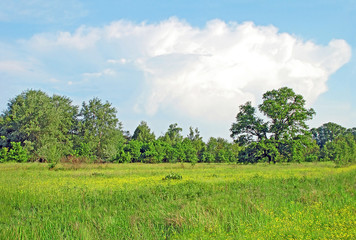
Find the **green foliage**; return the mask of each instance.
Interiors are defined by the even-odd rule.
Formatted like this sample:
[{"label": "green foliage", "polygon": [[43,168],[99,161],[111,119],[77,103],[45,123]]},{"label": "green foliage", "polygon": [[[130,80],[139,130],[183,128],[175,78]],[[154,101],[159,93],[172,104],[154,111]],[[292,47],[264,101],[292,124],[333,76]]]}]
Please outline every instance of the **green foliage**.
[{"label": "green foliage", "polygon": [[352,127],[354,128],[350,128],[346,130],[346,132],[347,134],[351,134],[354,138],[356,141],[356,127]]},{"label": "green foliage", "polygon": [[8,160],[8,149],[7,147],[3,147],[1,148],[0,149],[0,160],[1,164],[3,162],[7,162]]},{"label": "green foliage", "polygon": [[16,162],[27,162],[29,158],[28,155],[27,151],[26,149],[22,147],[20,142],[11,142],[11,146],[10,148],[4,147],[0,149],[0,162],[9,162],[7,161]]},{"label": "green foliage", "polygon": [[167,149],[169,146],[169,144],[158,139],[153,142],[154,144],[157,155],[156,154],[157,160],[157,162],[161,163],[162,162],[167,162]]},{"label": "green foliage", "polygon": [[219,138],[215,138],[211,137],[204,148],[203,148],[201,152],[200,157],[201,162],[237,162],[239,153],[241,151],[241,147],[236,143],[231,143],[226,140],[227,139]]},{"label": "green foliage", "polygon": [[327,142],[324,146],[321,152],[321,155],[322,159],[335,161],[338,165],[345,165],[356,162],[356,141],[353,136],[352,134],[347,134],[345,135],[336,137],[333,141]]},{"label": "green foliage", "polygon": [[300,135],[291,141],[291,139],[287,145],[287,152],[283,155],[287,156],[289,162],[301,162],[308,161],[306,162],[314,161],[318,160],[319,151],[319,147],[314,139],[313,139],[308,135]]},{"label": "green foliage", "polygon": [[241,145],[246,145],[256,140],[258,141],[267,138],[268,126],[263,120],[257,117],[255,108],[251,106],[251,102],[247,102],[245,105],[241,105],[240,110],[236,117],[236,123],[233,123],[231,129],[231,136],[235,141]]},{"label": "green foliage", "polygon": [[74,151],[74,155],[77,157],[84,157],[89,159],[93,158],[92,153],[90,149],[90,148],[89,144],[84,142],[80,142],[79,144]]},{"label": "green foliage", "polygon": [[294,93],[292,89],[285,87],[277,90],[267,91],[263,96],[263,103],[259,106],[259,110],[266,116],[271,119],[269,126],[269,132],[273,135],[270,137],[276,140],[288,138],[291,139],[299,135],[303,135],[308,130],[308,126],[306,125],[306,121],[311,120],[315,112],[313,109],[305,109],[305,102],[304,98],[300,95]]},{"label": "green foliage", "polygon": [[143,144],[141,148],[141,152],[142,160],[144,163],[157,163],[161,162],[162,159],[159,159],[158,153],[156,150],[156,148],[153,142],[150,142]]},{"label": "green foliage", "polygon": [[187,137],[191,142],[193,146],[196,151],[198,158],[200,157],[205,146],[205,144],[201,136],[200,137],[200,133],[197,127],[193,131],[193,129],[191,126],[189,129],[189,133]]},{"label": "green foliage", "polygon": [[320,127],[311,129],[313,136],[319,146],[321,150],[318,158],[322,161],[335,161],[339,165],[345,165],[356,161],[356,139],[355,128],[347,129],[335,123],[330,122],[324,124]]},{"label": "green foliage", "polygon": [[209,151],[208,151],[206,147],[204,147],[202,152],[200,156],[200,161],[206,163],[210,163],[215,162],[215,157],[213,152]]},{"label": "green foliage", "polygon": [[131,159],[130,161],[134,162],[138,162],[140,161],[141,153],[141,148],[143,144],[143,143],[137,140],[132,140],[125,145],[124,151],[130,153]]},{"label": "green foliage", "polygon": [[[255,108],[248,102],[244,105],[240,106],[240,110],[236,117],[236,123],[233,123],[231,129],[231,137],[238,143],[245,146],[244,150],[239,154],[239,161],[254,163],[261,161],[275,162],[284,161],[294,161],[299,162],[304,161],[306,157],[306,153],[312,151],[304,149],[312,145],[308,143],[309,133],[306,121],[311,119],[315,113],[313,109],[305,109],[305,101],[302,96],[294,93],[292,89],[285,87],[277,90],[267,91],[263,96],[263,103],[259,105],[259,110],[270,120],[265,123],[262,119],[257,117]],[[309,159],[313,158],[310,155]]]},{"label": "green foliage", "polygon": [[253,142],[243,148],[243,150],[239,152],[238,159],[239,163],[245,163],[243,164],[253,163],[257,163],[261,158],[260,149],[260,145],[257,143],[259,142]]},{"label": "green foliage", "polygon": [[182,179],[182,175],[178,174],[179,173],[170,172],[169,174],[165,176],[162,180],[180,180]]},{"label": "green foliage", "polygon": [[48,169],[51,170],[55,168],[57,164],[57,162],[52,162],[48,164]]},{"label": "green foliage", "polygon": [[328,142],[332,141],[337,137],[345,133],[347,129],[335,123],[329,122],[328,122],[317,128],[315,128],[311,129],[311,134],[312,132],[313,137],[316,141],[320,148],[324,148],[322,147]]},{"label": "green foliage", "polygon": [[117,144],[124,139],[121,129],[121,125],[116,116],[116,110],[109,102],[103,103],[97,98],[93,98],[87,103],[83,102],[81,111],[79,115],[80,119],[78,126],[79,130],[77,141],[78,144],[85,143],[87,148],[85,154],[99,159],[106,160],[113,159],[117,154]]},{"label": "green foliage", "polygon": [[28,160],[28,155],[26,149],[25,149],[22,147],[20,142],[11,142],[11,147],[8,153],[7,161],[23,162],[27,162]]},{"label": "green foliage", "polygon": [[194,163],[198,162],[198,152],[196,148],[194,147],[193,143],[190,139],[186,138],[185,138],[182,143],[181,146],[183,150],[184,154],[184,159],[187,163],[188,162],[195,164]]},{"label": "green foliage", "polygon": [[120,156],[117,161],[117,162],[122,163],[128,163],[133,161],[133,158],[130,152],[128,152],[122,151]]},{"label": "green foliage", "polygon": [[152,130],[148,127],[147,122],[143,121],[141,121],[140,125],[136,128],[132,137],[133,140],[137,140],[145,143],[156,140],[155,139],[155,136],[153,132],[150,131]]},{"label": "green foliage", "polygon": [[166,158],[167,162],[174,163],[176,163],[178,160],[178,152],[176,148],[168,144],[166,147]]},{"label": "green foliage", "polygon": [[7,141],[2,141],[2,147],[10,147],[11,142],[19,142],[26,143],[26,147],[28,146],[30,157],[34,160],[42,159],[48,162],[47,158],[54,155],[54,150],[58,156],[69,154],[72,150],[72,139],[69,133],[73,132],[76,119],[77,107],[72,106],[71,102],[68,98],[55,95],[51,97],[41,91],[29,90],[22,93],[10,101],[8,108],[1,117],[3,119],[0,126],[0,134],[6,137]]},{"label": "green foliage", "polygon": [[63,154],[61,150],[57,144],[55,144],[55,140],[50,138],[45,138],[40,141],[42,143],[40,148],[37,149],[37,154],[38,158],[41,162],[45,162],[56,163],[60,161],[61,157],[63,157]]},{"label": "green foliage", "polygon": [[292,89],[286,88],[269,91],[263,95],[263,103],[257,106],[261,113],[265,115],[268,121],[264,121],[258,114],[250,102],[242,105],[230,130],[234,143],[222,138],[210,138],[206,144],[200,135],[198,128],[189,127],[189,134],[185,137],[181,135],[182,130],[177,123],[170,124],[166,132],[156,140],[155,135],[143,120],[136,129],[131,137],[128,131],[123,131],[122,126],[116,116],[116,109],[108,102],[103,103],[99,98],[92,98],[88,103],[84,102],[79,112],[78,107],[72,105],[72,101],[66,97],[55,95],[51,97],[42,91],[30,90],[25,91],[10,101],[7,109],[0,117],[0,162],[13,161],[25,161],[30,160],[58,164],[61,160],[66,161],[71,158],[94,162],[99,161],[124,163],[135,162],[153,163],[172,162],[188,162],[194,164],[198,162],[239,163],[276,162],[286,162],[323,161],[332,160],[340,164],[346,164],[354,161],[354,141],[356,141],[356,128],[346,129],[334,123],[328,123],[309,132],[306,121],[311,119],[314,114],[313,109],[306,109],[303,97],[294,93]]},{"label": "green foliage", "polygon": [[164,141],[173,146],[177,144],[182,142],[183,138],[183,137],[181,134],[182,128],[178,127],[178,124],[176,123],[169,125],[169,127],[167,131],[164,136],[160,138],[160,140]]}]

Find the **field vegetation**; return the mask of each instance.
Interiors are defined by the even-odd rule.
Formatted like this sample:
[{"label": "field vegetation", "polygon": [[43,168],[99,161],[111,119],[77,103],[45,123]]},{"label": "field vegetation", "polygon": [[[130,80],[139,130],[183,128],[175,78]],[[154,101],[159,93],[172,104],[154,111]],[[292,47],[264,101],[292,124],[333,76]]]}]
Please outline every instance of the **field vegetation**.
[{"label": "field vegetation", "polygon": [[252,165],[226,164],[198,164],[178,163],[144,164],[140,163],[120,164],[58,164],[54,167],[41,163],[5,163],[0,165],[0,239],[356,239],[356,205],[355,186],[356,166],[338,167],[332,161],[322,163],[298,163],[272,165],[264,163]]},{"label": "field vegetation", "polygon": [[267,92],[262,96],[263,102],[255,108],[250,101],[241,106],[230,129],[232,141],[211,137],[205,143],[198,129],[190,127],[188,136],[182,136],[182,130],[177,123],[170,124],[166,132],[157,137],[145,121],[141,122],[132,134],[125,130],[117,117],[117,111],[110,103],[94,98],[82,104],[81,108],[72,104],[72,100],[64,96],[49,96],[41,91],[27,90],[9,101],[8,107],[0,116],[0,239],[356,239],[356,198],[355,194],[356,158],[356,128],[346,128],[331,122],[310,130],[307,123],[315,114],[314,109],[306,109],[304,98],[285,87]]}]

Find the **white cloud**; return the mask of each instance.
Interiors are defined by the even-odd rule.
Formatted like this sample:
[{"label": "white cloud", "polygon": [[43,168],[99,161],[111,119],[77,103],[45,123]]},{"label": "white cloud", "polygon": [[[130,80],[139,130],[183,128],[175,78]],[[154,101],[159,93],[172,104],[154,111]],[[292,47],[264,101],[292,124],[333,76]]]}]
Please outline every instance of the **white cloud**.
[{"label": "white cloud", "polygon": [[[32,55],[36,55],[40,59],[57,59],[68,65],[69,70],[76,67],[81,69],[79,74],[84,78],[93,77],[112,76],[124,69],[130,67],[143,73],[144,79],[141,83],[145,85],[134,107],[152,116],[161,110],[174,111],[182,116],[230,124],[238,110],[238,106],[249,100],[255,102],[260,100],[262,93],[268,90],[288,86],[304,96],[310,105],[319,95],[327,90],[326,83],[330,75],[348,62],[351,56],[351,47],[343,40],[332,40],[325,46],[299,39],[291,34],[278,32],[275,26],[257,26],[250,22],[239,24],[234,22],[226,23],[220,20],[212,20],[203,28],[196,28],[176,18],[171,18],[156,24],[142,23],[138,24],[126,21],[117,21],[101,28],[80,27],[74,33],[64,32],[53,34],[39,34],[27,41],[22,42],[23,46],[27,47]],[[126,82],[120,81],[120,87],[124,84],[130,84],[130,78]],[[86,88],[90,87],[86,81]]]},{"label": "white cloud", "polygon": [[326,82],[329,76],[349,60],[351,55],[351,49],[344,40],[333,40],[326,46],[318,45],[310,41],[303,41],[287,33],[280,33],[274,26],[256,26],[250,22],[241,24],[233,23],[228,24],[219,20],[209,21],[204,29],[197,29],[184,22],[173,18],[155,25],[135,24],[120,21],[112,24],[106,28],[107,35],[111,40],[115,39],[118,43],[127,43],[131,51],[127,55],[137,56],[136,61],[137,67],[145,73],[148,90],[143,94],[141,105],[147,113],[154,114],[161,108],[173,108],[181,113],[192,117],[209,119],[213,121],[231,121],[236,113],[238,106],[248,100],[257,101],[265,91],[284,86],[292,87],[299,93],[303,94],[310,105],[321,93],[327,91]]},{"label": "white cloud", "polygon": [[83,26],[77,29],[73,34],[69,32],[59,32],[55,34],[50,33],[46,33],[38,34],[34,35],[28,43],[29,43],[31,47],[39,51],[45,51],[50,49],[61,48],[66,48],[79,50],[83,50],[87,49],[91,47],[95,47],[95,45],[100,38],[100,34],[97,28],[90,28]]}]

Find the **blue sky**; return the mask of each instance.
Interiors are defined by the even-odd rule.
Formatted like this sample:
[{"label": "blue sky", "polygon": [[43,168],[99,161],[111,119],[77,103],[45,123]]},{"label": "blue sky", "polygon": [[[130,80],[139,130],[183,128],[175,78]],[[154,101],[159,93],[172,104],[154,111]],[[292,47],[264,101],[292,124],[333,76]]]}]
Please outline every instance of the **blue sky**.
[{"label": "blue sky", "polygon": [[271,1],[249,0],[192,1],[179,0],[165,1],[132,1],[28,0],[8,1],[0,0],[0,110],[5,110],[8,100],[27,89],[40,89],[48,93],[68,96],[78,105],[94,97],[110,101],[118,110],[118,117],[126,130],[133,132],[141,120],[146,120],[157,136],[165,132],[169,124],[177,122],[187,135],[189,126],[198,127],[206,140],[209,136],[229,138],[229,130],[240,105],[250,100],[255,104],[261,103],[261,96],[265,91],[285,86],[291,87],[304,96],[309,107],[313,107],[318,114],[309,123],[313,128],[330,121],[349,127],[354,127],[356,122],[356,97],[354,93],[356,86],[356,63],[354,55],[356,44],[356,0],[325,0]]}]

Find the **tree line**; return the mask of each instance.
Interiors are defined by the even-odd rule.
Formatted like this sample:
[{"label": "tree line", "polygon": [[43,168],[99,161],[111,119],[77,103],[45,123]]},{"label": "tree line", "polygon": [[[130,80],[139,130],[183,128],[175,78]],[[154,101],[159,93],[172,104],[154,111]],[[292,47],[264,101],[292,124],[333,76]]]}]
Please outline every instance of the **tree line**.
[{"label": "tree line", "polygon": [[109,102],[94,98],[87,102],[83,102],[81,107],[74,105],[68,97],[56,95],[50,96],[39,90],[27,90],[10,100],[7,109],[0,115],[0,162],[15,161],[20,162],[35,161],[56,163],[62,161],[115,162],[142,162],[146,163],[175,162],[231,162],[238,163],[324,161],[329,160],[345,164],[356,160],[356,128],[348,129],[334,123],[328,123],[314,129],[309,129],[306,123],[315,114],[314,109],[305,109],[305,101],[301,95],[295,94],[291,88],[282,88],[277,90],[268,91],[263,96],[263,103],[257,107],[268,121],[258,117],[256,110],[249,101],[241,107],[231,128],[232,142],[222,138],[211,138],[205,143],[198,129],[190,127],[188,136],[182,136],[182,130],[177,123],[171,124],[162,136],[156,137],[144,120],[139,124],[132,135],[128,131],[124,131],[121,123],[116,116],[117,111]]},{"label": "tree line", "polygon": [[236,122],[232,124],[231,131],[231,136],[237,144],[243,147],[239,155],[239,161],[252,163],[268,161],[269,162],[289,162],[334,161],[341,165],[350,163],[356,161],[356,128],[347,129],[335,123],[327,123],[317,128],[309,129],[305,121],[311,120],[315,113],[312,108],[308,109],[305,106],[305,100],[301,95],[297,94],[290,88],[285,87],[277,90],[268,91],[262,95],[263,102],[258,106],[258,110],[264,115],[267,120],[258,117],[256,108],[252,106],[250,101],[240,106],[240,110],[236,117]]}]

